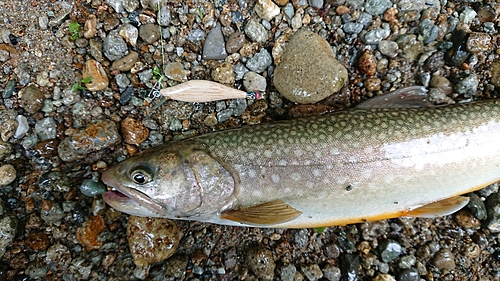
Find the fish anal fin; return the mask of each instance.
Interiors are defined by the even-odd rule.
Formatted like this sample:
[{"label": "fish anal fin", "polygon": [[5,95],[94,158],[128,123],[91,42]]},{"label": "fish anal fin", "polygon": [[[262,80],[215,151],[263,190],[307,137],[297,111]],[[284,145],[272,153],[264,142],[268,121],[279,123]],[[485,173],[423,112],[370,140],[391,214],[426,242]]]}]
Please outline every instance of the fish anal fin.
[{"label": "fish anal fin", "polygon": [[221,214],[221,218],[238,222],[244,224],[265,226],[270,225],[284,223],[293,220],[302,214],[302,213],[280,200],[275,200],[273,201],[267,202],[254,206],[242,207],[232,210],[225,211]]},{"label": "fish anal fin", "polygon": [[428,204],[407,212],[403,215],[407,216],[427,218],[432,218],[449,215],[461,209],[469,203],[469,197],[461,196],[457,196],[446,199]]}]

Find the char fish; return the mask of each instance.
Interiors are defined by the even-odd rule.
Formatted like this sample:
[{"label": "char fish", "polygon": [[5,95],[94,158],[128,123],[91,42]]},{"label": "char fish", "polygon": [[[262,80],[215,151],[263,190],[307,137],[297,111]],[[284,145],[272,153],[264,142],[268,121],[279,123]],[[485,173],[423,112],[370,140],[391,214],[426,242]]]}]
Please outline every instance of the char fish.
[{"label": "char fish", "polygon": [[405,216],[433,217],[452,213],[467,204],[468,198],[460,195],[473,191],[500,180],[500,101],[490,101],[444,106],[414,108],[398,107],[387,108],[363,107],[342,112],[222,131],[166,144],[147,150],[108,169],[102,175],[102,180],[114,189],[103,194],[104,200],[115,209],[133,215],[200,221],[229,225],[288,228],[298,228],[340,225]]}]

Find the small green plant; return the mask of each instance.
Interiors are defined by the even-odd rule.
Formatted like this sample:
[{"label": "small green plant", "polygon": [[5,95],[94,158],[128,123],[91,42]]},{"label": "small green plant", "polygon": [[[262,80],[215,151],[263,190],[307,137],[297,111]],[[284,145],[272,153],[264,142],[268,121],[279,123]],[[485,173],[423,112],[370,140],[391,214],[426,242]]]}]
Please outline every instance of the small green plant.
[{"label": "small green plant", "polygon": [[315,228],[315,229],[318,234],[322,234],[324,232],[325,228],[326,227],[317,227],[319,228]]},{"label": "small green plant", "polygon": [[163,79],[163,74],[162,74],[160,69],[159,67],[155,65],[155,67],[153,69],[153,78],[159,82],[161,82]]},{"label": "small green plant", "polygon": [[78,83],[77,81],[72,87],[72,92],[76,92],[80,90],[85,90],[87,89],[84,84],[89,83],[92,81],[92,78],[89,77],[81,79]]},{"label": "small green plant", "polygon": [[71,22],[68,28],[71,35],[71,40],[73,40],[73,41],[79,38],[79,34],[80,26],[78,22]]}]

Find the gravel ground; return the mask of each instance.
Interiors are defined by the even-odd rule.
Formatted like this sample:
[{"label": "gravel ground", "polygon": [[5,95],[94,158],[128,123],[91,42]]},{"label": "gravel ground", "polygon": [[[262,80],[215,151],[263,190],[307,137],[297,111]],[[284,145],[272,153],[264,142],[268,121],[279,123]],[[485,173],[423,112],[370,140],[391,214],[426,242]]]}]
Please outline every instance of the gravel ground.
[{"label": "gravel ground", "polygon": [[[199,223],[130,218],[105,205],[100,195],[107,188],[99,181],[101,172],[111,165],[147,148],[166,142],[224,129],[346,109],[376,95],[411,85],[425,85],[434,104],[444,104],[494,98],[500,83],[500,61],[497,53],[500,4],[486,1],[309,0],[241,1],[230,0],[204,1],[93,0],[69,2],[48,0],[26,1],[2,0],[0,4],[0,138],[0,280],[379,280],[500,280],[500,248],[497,241],[500,230],[500,199],[496,183],[473,194],[467,208],[451,216],[435,219],[398,219],[340,227],[289,230],[230,227]],[[329,42],[334,54],[323,60],[324,52],[310,46],[296,51],[294,64],[307,66],[307,62],[320,58],[317,67],[307,67],[306,79],[297,83],[314,83],[316,72],[332,65],[338,70],[330,79],[342,82],[345,69],[349,77],[340,91],[326,98],[318,89],[318,99],[305,99],[277,86],[287,74],[273,76],[280,61],[288,59],[283,53],[286,42],[302,27],[319,35],[313,42]],[[151,90],[157,81],[164,88],[192,79],[207,79],[250,92],[259,92],[261,97],[208,103],[187,103],[170,100],[160,105],[160,98],[153,98]],[[148,234],[158,238],[149,245]]]}]

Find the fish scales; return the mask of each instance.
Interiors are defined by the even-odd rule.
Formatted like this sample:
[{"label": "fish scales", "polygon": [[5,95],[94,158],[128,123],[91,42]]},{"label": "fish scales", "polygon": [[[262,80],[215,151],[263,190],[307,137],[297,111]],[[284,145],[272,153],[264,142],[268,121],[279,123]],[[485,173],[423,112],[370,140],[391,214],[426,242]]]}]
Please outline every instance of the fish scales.
[{"label": "fish scales", "polygon": [[[219,132],[193,138],[185,144],[203,147],[206,153],[222,163],[236,180],[232,196],[221,209],[210,214],[198,214],[196,218],[185,218],[225,224],[239,225],[240,223],[219,218],[226,209],[235,209],[275,200],[280,200],[303,214],[291,221],[270,225],[277,227],[312,227],[352,223],[400,216],[417,207],[474,190],[500,179],[500,104],[496,101],[483,102],[418,109],[399,108],[389,109],[354,110],[319,116],[303,118]],[[158,182],[160,188],[168,192],[168,182]]]}]

